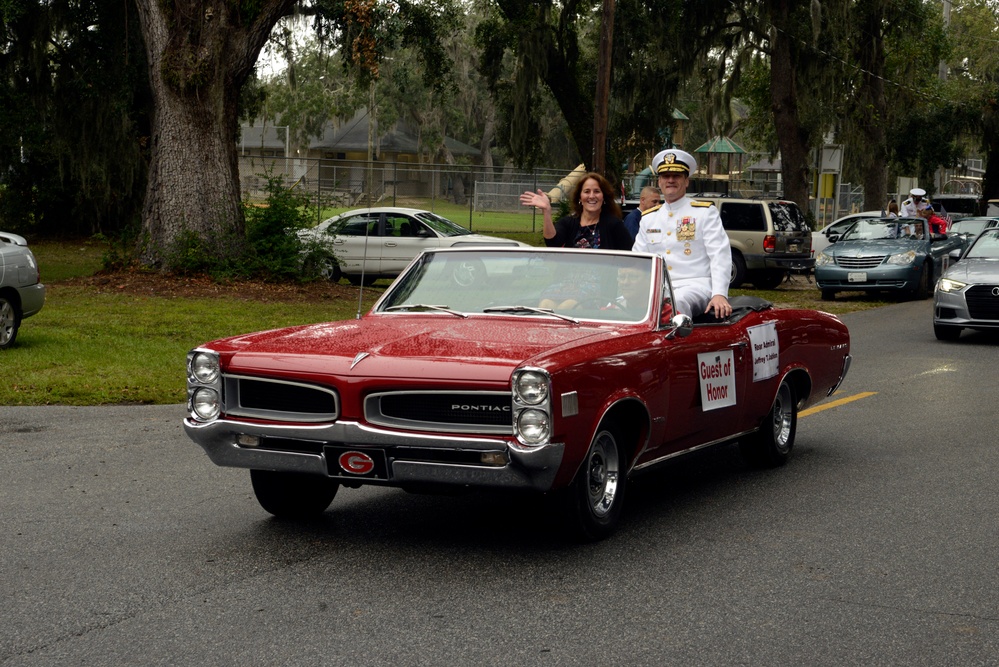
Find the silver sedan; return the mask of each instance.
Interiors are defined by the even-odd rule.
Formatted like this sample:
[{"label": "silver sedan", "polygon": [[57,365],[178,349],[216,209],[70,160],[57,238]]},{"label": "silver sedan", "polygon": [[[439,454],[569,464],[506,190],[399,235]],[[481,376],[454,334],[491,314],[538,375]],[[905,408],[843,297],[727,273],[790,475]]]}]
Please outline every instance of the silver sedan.
[{"label": "silver sedan", "polygon": [[22,320],[40,311],[44,303],[45,287],[40,282],[40,276],[37,262],[24,237],[0,231],[0,349],[6,349],[14,344]]},{"label": "silver sedan", "polygon": [[999,329],[999,228],[990,228],[983,231],[963,254],[941,277],[936,286],[934,293],[933,326],[936,337],[940,340],[957,340],[963,328],[982,330]]},{"label": "silver sedan", "polygon": [[309,246],[310,255],[319,256],[322,274],[335,282],[344,276],[353,284],[369,283],[377,278],[398,276],[423,250],[446,247],[480,245],[530,246],[520,241],[476,234],[433,212],[414,208],[381,207],[349,211],[319,223],[315,228],[299,231],[300,239]]}]

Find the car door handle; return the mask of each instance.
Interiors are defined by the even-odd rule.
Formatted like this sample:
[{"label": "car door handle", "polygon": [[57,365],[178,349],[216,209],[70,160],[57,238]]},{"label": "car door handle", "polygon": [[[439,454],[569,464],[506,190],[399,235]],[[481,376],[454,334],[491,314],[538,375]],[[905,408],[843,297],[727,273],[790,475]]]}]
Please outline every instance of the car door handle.
[{"label": "car door handle", "polygon": [[397,243],[395,242],[385,242],[384,245],[386,247],[393,247],[397,246]]}]

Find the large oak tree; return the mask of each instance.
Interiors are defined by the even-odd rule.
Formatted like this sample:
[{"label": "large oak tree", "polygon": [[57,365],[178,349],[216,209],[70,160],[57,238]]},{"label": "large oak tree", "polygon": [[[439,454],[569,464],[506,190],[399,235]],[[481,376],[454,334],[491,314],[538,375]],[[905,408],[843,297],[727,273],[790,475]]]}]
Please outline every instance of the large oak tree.
[{"label": "large oak tree", "polygon": [[253,2],[232,2],[225,0],[136,0],[145,42],[154,107],[151,124],[151,154],[143,216],[144,243],[143,262],[162,267],[185,234],[195,234],[204,249],[222,253],[239,252],[243,236],[243,215],[240,201],[236,149],[239,92],[253,70],[259,54],[278,18],[288,13],[296,0],[257,0]]}]

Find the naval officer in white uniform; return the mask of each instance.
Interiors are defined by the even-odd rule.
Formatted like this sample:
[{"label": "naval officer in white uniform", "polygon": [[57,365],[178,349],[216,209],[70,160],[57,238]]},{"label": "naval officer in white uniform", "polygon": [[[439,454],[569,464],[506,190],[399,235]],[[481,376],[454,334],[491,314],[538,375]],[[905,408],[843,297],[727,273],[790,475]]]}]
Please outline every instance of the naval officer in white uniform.
[{"label": "naval officer in white uniform", "polygon": [[674,311],[694,316],[711,311],[719,319],[731,315],[732,309],[727,297],[732,267],[730,244],[716,207],[708,202],[691,200],[686,195],[690,174],[697,171],[696,161],[689,153],[676,149],[666,149],[653,158],[652,169],[657,175],[663,203],[643,213],[638,234],[633,247],[633,251],[658,253],[665,259],[674,291]]},{"label": "naval officer in white uniform", "polygon": [[914,188],[909,191],[910,197],[903,201],[900,212],[899,217],[908,218],[914,218],[919,217],[919,212],[931,206],[924,198],[926,194],[925,190],[921,188]]}]

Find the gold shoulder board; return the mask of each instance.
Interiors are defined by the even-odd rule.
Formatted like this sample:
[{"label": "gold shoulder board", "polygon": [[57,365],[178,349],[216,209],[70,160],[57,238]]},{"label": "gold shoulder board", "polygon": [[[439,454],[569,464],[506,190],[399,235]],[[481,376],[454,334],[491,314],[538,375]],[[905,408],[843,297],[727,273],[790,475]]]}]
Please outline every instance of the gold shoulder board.
[{"label": "gold shoulder board", "polygon": [[643,216],[658,210],[660,209],[662,205],[660,204],[641,212]]},{"label": "gold shoulder board", "polygon": [[708,201],[704,201],[692,200],[691,205],[695,207],[709,207],[713,205],[713,203]]}]

